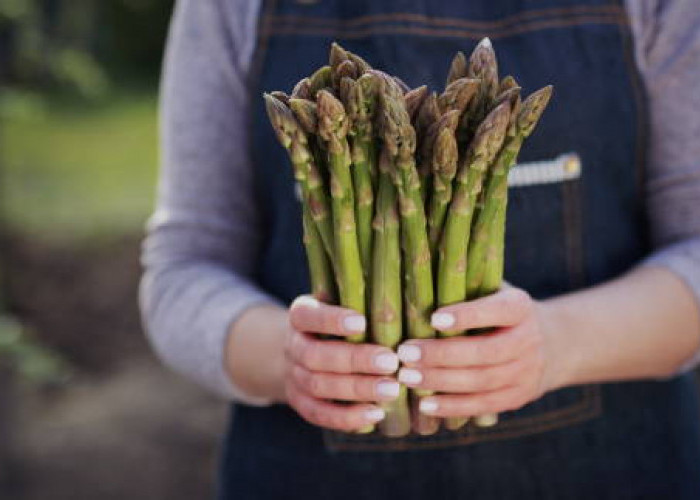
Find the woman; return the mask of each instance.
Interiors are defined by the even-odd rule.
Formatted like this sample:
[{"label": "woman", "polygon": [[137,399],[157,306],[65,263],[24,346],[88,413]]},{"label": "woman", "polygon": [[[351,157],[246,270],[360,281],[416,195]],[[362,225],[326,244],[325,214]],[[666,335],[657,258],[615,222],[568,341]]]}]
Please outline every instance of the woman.
[{"label": "woman", "polygon": [[[693,214],[699,206],[700,98],[693,85],[700,74],[700,19],[693,0],[612,2],[604,0],[429,2],[341,1],[180,0],[170,35],[163,87],[163,165],[158,205],[145,246],[142,303],[150,338],[164,361],[221,395],[236,401],[221,469],[221,498],[526,498],[695,498],[700,488],[700,425],[696,388],[690,371],[700,350],[700,218]],[[442,83],[451,56],[486,34],[494,39],[503,73],[513,73],[528,91],[552,82],[557,90],[554,101],[520,158],[522,162],[550,162],[570,151],[582,157],[582,176],[577,179],[510,189],[506,278],[514,285],[490,297],[439,309],[432,318],[436,329],[498,327],[496,334],[480,337],[405,342],[396,353],[382,347],[318,340],[311,334],[324,333],[342,337],[366,328],[365,317],[300,296],[308,289],[292,172],[263,114],[261,91],[288,88],[323,62],[333,39],[412,85]],[[357,430],[384,417],[376,402],[395,397],[398,381],[443,393],[421,400],[421,412],[444,417],[506,412],[494,428],[392,440],[327,430]]]}]

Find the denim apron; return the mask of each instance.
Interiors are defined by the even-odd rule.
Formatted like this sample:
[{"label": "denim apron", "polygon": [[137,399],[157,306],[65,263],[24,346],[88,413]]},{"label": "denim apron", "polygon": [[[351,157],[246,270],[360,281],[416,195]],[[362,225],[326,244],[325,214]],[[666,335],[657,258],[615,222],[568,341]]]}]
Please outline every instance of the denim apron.
[{"label": "denim apron", "polygon": [[[259,257],[258,284],[286,303],[309,289],[301,236],[301,217],[289,162],[268,124],[260,96],[262,90],[291,89],[295,82],[325,62],[330,41],[336,40],[374,65],[402,77],[411,87],[426,83],[437,89],[443,84],[450,60],[458,49],[468,53],[482,36],[494,39],[502,75],[513,74],[527,93],[552,82],[555,96],[541,123],[521,153],[521,163],[547,161],[569,152],[581,157],[581,176],[559,182],[531,183],[511,188],[506,245],[506,279],[540,299],[604,281],[623,273],[649,252],[643,190],[646,117],[644,98],[632,56],[630,32],[625,11],[619,2],[606,0],[352,0],[270,0],[263,5],[253,83],[252,150],[255,161],[257,200],[265,218],[266,240]],[[481,429],[468,426],[458,432],[397,439],[330,432],[309,425],[284,405],[267,408],[234,407],[220,472],[220,499],[449,499],[692,499],[700,498],[700,414],[693,378],[686,375],[663,381],[582,386],[555,391],[517,411],[505,413],[496,427]]]}]

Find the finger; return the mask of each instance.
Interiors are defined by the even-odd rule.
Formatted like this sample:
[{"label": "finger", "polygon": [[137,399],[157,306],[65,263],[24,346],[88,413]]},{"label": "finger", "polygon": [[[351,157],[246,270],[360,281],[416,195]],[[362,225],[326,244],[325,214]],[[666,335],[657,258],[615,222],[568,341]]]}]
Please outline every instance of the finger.
[{"label": "finger", "polygon": [[308,334],[293,331],[288,338],[287,352],[291,359],[308,370],[316,372],[380,374],[394,374],[398,368],[399,362],[397,355],[389,349],[383,346],[368,344],[351,344],[343,341],[319,340]]},{"label": "finger", "polygon": [[289,316],[291,326],[296,330],[304,332],[317,333],[346,336],[364,332],[366,328],[366,320],[364,316],[352,310],[325,304],[308,295],[297,297],[290,307]]},{"label": "finger", "polygon": [[528,359],[520,359],[505,364],[464,369],[428,368],[423,369],[411,368],[402,368],[398,374],[398,381],[410,387],[449,393],[471,393],[491,391],[516,385],[522,378],[531,365]]},{"label": "finger", "polygon": [[344,431],[351,431],[358,430],[382,420],[385,416],[385,412],[380,408],[374,405],[368,404],[341,405],[314,398],[306,393],[293,383],[289,383],[287,387],[287,396],[290,406],[303,418],[310,423],[326,428]]},{"label": "finger", "polygon": [[518,359],[524,352],[538,345],[540,339],[527,328],[517,327],[515,328],[503,328],[492,333],[478,336],[458,337],[443,339],[410,340],[399,346],[398,353],[399,359],[410,366],[459,368],[502,364]]},{"label": "finger", "polygon": [[519,409],[528,402],[525,390],[518,385],[485,393],[469,395],[441,395],[426,397],[421,400],[419,407],[421,412],[431,416],[448,417],[469,417],[479,415],[497,413]]},{"label": "finger", "polygon": [[455,331],[467,329],[517,325],[529,314],[533,306],[533,301],[526,292],[518,288],[506,287],[498,292],[485,297],[440,308],[431,317],[432,327],[442,331]]},{"label": "finger", "polygon": [[291,371],[291,375],[295,383],[307,393],[316,398],[349,401],[389,401],[395,399],[399,396],[400,386],[394,379],[362,375],[347,375],[310,371],[297,364]]}]

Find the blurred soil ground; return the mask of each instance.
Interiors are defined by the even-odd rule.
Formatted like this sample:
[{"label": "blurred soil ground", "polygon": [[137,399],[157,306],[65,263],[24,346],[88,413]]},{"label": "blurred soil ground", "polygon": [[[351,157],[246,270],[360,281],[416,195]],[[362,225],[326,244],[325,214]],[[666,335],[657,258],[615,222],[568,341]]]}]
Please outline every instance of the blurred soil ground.
[{"label": "blurred soil ground", "polygon": [[6,449],[9,471],[0,498],[20,500],[116,499],[139,498],[178,500],[211,498],[213,490],[219,435],[224,427],[225,406],[182,379],[164,370],[154,358],[140,329],[136,301],[140,236],[134,236],[96,243],[76,249],[59,245],[43,244],[14,235],[6,240],[3,248],[10,310],[22,318],[41,342],[63,356],[72,367],[73,375],[67,384],[50,388],[33,387],[14,378],[0,395],[7,415],[0,424],[5,427],[1,432],[10,442]]}]

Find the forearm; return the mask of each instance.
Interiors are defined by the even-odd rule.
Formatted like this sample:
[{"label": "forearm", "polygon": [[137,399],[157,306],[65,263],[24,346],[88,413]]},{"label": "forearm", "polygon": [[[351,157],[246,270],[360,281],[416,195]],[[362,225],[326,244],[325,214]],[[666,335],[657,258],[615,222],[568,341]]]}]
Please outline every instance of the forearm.
[{"label": "forearm", "polygon": [[557,354],[556,367],[553,383],[556,387],[588,383],[669,377],[674,374],[698,350],[700,342],[700,320],[694,295],[676,274],[659,267],[639,267],[626,275],[596,287],[547,300],[541,304],[546,333],[550,339],[551,351]]},{"label": "forearm", "polygon": [[285,336],[289,329],[288,309],[279,306],[265,305],[250,308],[245,312],[232,324],[226,345],[224,358],[227,372],[236,386],[247,395],[256,398],[279,402],[284,400],[283,370],[284,362],[284,346]]}]

